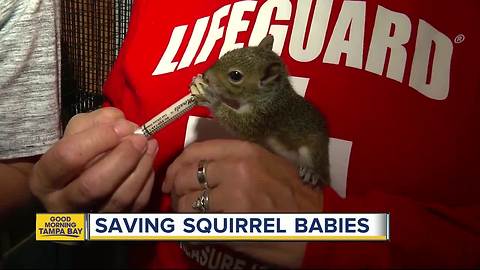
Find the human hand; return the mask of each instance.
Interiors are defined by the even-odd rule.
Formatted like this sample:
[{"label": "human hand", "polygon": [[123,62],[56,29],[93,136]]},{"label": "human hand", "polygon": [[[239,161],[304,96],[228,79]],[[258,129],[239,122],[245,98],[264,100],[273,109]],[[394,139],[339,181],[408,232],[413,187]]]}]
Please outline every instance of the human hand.
[{"label": "human hand", "polygon": [[[171,193],[174,211],[183,212],[193,212],[192,203],[202,194],[202,187],[196,177],[199,160],[208,160],[207,173],[209,192],[209,212],[321,212],[323,202],[323,193],[319,190],[303,184],[299,178],[295,166],[285,159],[272,153],[257,145],[247,142],[231,140],[214,140],[190,145],[169,167],[162,189],[164,193]],[[288,242],[225,242],[224,244],[233,249],[265,262],[285,267],[300,268],[306,243]]]},{"label": "human hand", "polygon": [[132,135],[137,126],[133,123],[125,119],[122,112],[114,108],[103,108],[93,112],[77,115],[71,119],[66,128],[64,136],[48,151],[41,158],[35,165],[29,181],[31,191],[42,203],[49,212],[66,212],[92,210],[104,212],[139,211],[148,203],[153,185],[154,175],[152,164],[158,148],[158,143],[154,139],[148,140],[144,136]]}]

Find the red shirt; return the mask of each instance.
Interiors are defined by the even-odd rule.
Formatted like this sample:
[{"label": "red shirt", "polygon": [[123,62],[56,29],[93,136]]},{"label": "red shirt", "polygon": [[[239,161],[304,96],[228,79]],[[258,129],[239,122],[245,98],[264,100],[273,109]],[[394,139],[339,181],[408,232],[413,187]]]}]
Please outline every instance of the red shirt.
[{"label": "red shirt", "polygon": [[[142,124],[188,93],[188,86],[193,76],[206,70],[224,52],[236,47],[255,45],[268,33],[275,36],[274,50],[281,55],[290,73],[306,92],[305,97],[326,115],[331,136],[338,139],[333,147],[334,186],[325,191],[324,212],[391,212],[391,242],[318,242],[307,245],[304,267],[359,267],[480,266],[480,249],[474,248],[480,239],[480,205],[478,195],[480,188],[479,144],[480,132],[480,79],[477,65],[480,61],[478,20],[480,5],[477,0],[447,1],[424,0],[314,1],[233,1],[215,0],[180,2],[135,0],[129,30],[117,61],[105,86],[106,104],[122,109],[129,120]],[[212,264],[218,268],[239,267],[259,268],[254,262],[210,248],[192,252],[183,252],[175,242],[140,243],[148,248],[136,253],[135,258],[145,266],[170,268],[193,267],[195,260],[202,265]],[[208,117],[206,108],[196,108],[155,135],[161,146],[155,164],[160,183],[167,165],[182,151],[193,116]],[[159,186],[154,190],[153,211],[170,211],[169,197],[161,194]],[[216,266],[212,258],[220,260]]]}]

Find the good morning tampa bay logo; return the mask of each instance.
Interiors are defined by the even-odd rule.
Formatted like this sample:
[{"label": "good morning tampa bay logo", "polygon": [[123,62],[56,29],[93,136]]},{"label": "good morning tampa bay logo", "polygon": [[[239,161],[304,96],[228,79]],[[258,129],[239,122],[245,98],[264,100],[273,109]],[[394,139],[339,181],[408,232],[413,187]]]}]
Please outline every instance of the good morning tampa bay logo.
[{"label": "good morning tampa bay logo", "polygon": [[85,238],[85,214],[37,214],[36,219],[36,240],[55,241],[83,241]]}]

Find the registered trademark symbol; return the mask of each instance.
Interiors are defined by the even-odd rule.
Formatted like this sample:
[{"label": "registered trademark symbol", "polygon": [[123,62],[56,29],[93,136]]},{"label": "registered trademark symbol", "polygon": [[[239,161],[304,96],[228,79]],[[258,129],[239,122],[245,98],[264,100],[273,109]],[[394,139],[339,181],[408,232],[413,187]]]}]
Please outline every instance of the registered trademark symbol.
[{"label": "registered trademark symbol", "polygon": [[454,40],[455,43],[458,44],[459,44],[464,42],[466,38],[465,35],[461,34],[460,34],[456,36]]}]

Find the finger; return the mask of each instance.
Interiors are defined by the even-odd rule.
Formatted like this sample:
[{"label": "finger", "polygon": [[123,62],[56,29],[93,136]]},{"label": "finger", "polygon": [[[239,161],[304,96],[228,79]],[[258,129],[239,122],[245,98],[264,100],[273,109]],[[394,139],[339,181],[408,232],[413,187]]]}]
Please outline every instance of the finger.
[{"label": "finger", "polygon": [[[175,195],[182,196],[187,193],[203,189],[204,187],[197,179],[198,164],[190,164],[186,166],[178,169],[174,176],[174,180],[165,180],[167,181],[171,181],[172,190],[168,190],[170,183],[165,189],[166,192],[173,192]],[[206,180],[209,188],[213,188],[219,185],[220,183],[232,181],[232,178],[237,176],[238,167],[235,162],[227,160],[220,160],[216,161],[210,161],[205,164]]]},{"label": "finger", "polygon": [[179,212],[178,209],[178,201],[179,197],[174,194],[171,194],[170,199],[171,197],[171,207],[174,212]]},{"label": "finger", "polygon": [[[171,207],[176,210],[179,213],[197,213],[200,211],[198,210],[193,208],[193,204],[202,196],[203,192],[204,191],[196,191],[180,196],[175,200],[171,202],[176,204]],[[211,193],[213,192],[209,191],[208,195],[209,203],[209,210],[211,206],[212,207],[210,204],[210,200],[214,197]]]},{"label": "finger", "polygon": [[40,160],[35,166],[35,177],[32,179],[38,179],[38,181],[33,181],[33,185],[37,184],[44,189],[55,189],[63,187],[76,175],[80,172],[89,161],[98,155],[114,147],[120,142],[120,138],[112,126],[103,125],[98,127],[92,128],[71,136],[64,138],[58,142],[48,151],[44,154]]},{"label": "finger", "polygon": [[[116,133],[121,137],[124,137],[120,140],[122,140],[126,138],[123,136],[132,135],[135,130],[139,127],[135,124],[129,121],[124,119],[120,119],[115,123],[113,127]],[[98,155],[87,163],[84,169],[86,169],[92,166],[106,154],[108,154],[108,151]]]},{"label": "finger", "polygon": [[[103,125],[97,126],[71,136],[65,138],[60,141],[43,157],[45,164],[55,164],[58,166],[53,166],[50,171],[54,174],[46,174],[47,177],[53,178],[56,176],[68,179],[62,173],[74,174],[78,170],[88,167],[101,157],[108,150],[112,148],[120,142],[122,136],[133,133],[136,128],[135,123],[122,119],[116,122],[113,126],[107,125]],[[46,166],[47,169],[52,166]],[[88,164],[84,164],[88,161]]]},{"label": "finger", "polygon": [[76,115],[72,117],[67,126],[64,133],[65,136],[75,134],[83,131],[94,126],[102,124],[111,124],[121,119],[125,118],[123,112],[116,108],[110,107],[105,107],[107,108],[102,108],[89,113],[81,113]]},{"label": "finger", "polygon": [[[227,149],[229,149],[226,144],[236,144],[237,141],[231,140],[210,140],[204,142],[194,143],[185,148],[184,150],[175,160],[169,167],[166,174],[166,180],[171,178],[175,175],[179,168],[193,163],[197,165],[200,160],[210,160],[220,159],[227,154]],[[166,183],[169,181],[165,181]]]},{"label": "finger", "polygon": [[250,149],[254,144],[246,141],[234,140],[227,140],[219,139],[217,140],[210,140],[202,142],[194,143],[190,145],[180,154],[176,160],[180,163],[189,163],[200,160],[208,160],[223,159],[226,157],[231,157],[233,152],[237,155],[244,156],[244,153]]},{"label": "finger", "polygon": [[162,186],[162,190],[167,193],[171,191],[173,186],[173,180],[175,176],[181,168],[193,164],[197,165],[200,160],[206,160],[210,161],[231,159],[235,159],[246,156],[253,157],[257,152],[260,147],[254,144],[245,141],[231,140],[210,140],[205,142],[195,143],[187,147],[168,168],[164,182]]},{"label": "finger", "polygon": [[[208,212],[216,213],[220,212],[224,212],[228,209],[229,211],[232,210],[231,204],[233,203],[229,195],[230,191],[229,189],[223,186],[219,186],[219,187],[208,190]],[[194,213],[200,211],[193,208],[193,204],[203,195],[203,190],[199,190],[197,191],[191,192],[179,197],[175,202],[177,204],[172,207],[180,213]]]},{"label": "finger", "polygon": [[103,212],[121,212],[119,211],[130,209],[142,190],[146,183],[148,181],[152,171],[152,164],[158,148],[157,140],[153,139],[148,142],[146,154],[143,156],[135,169],[113,194],[102,209]]},{"label": "finger", "polygon": [[86,206],[104,199],[112,195],[113,193],[136,168],[146,149],[146,138],[142,136],[132,135],[125,140],[102,159],[84,172],[81,176],[67,186],[63,192],[68,202],[72,205]]},{"label": "finger", "polygon": [[133,212],[139,212],[145,208],[150,200],[150,198],[155,179],[155,173],[153,169],[143,189],[140,194],[135,201],[131,210]]}]

